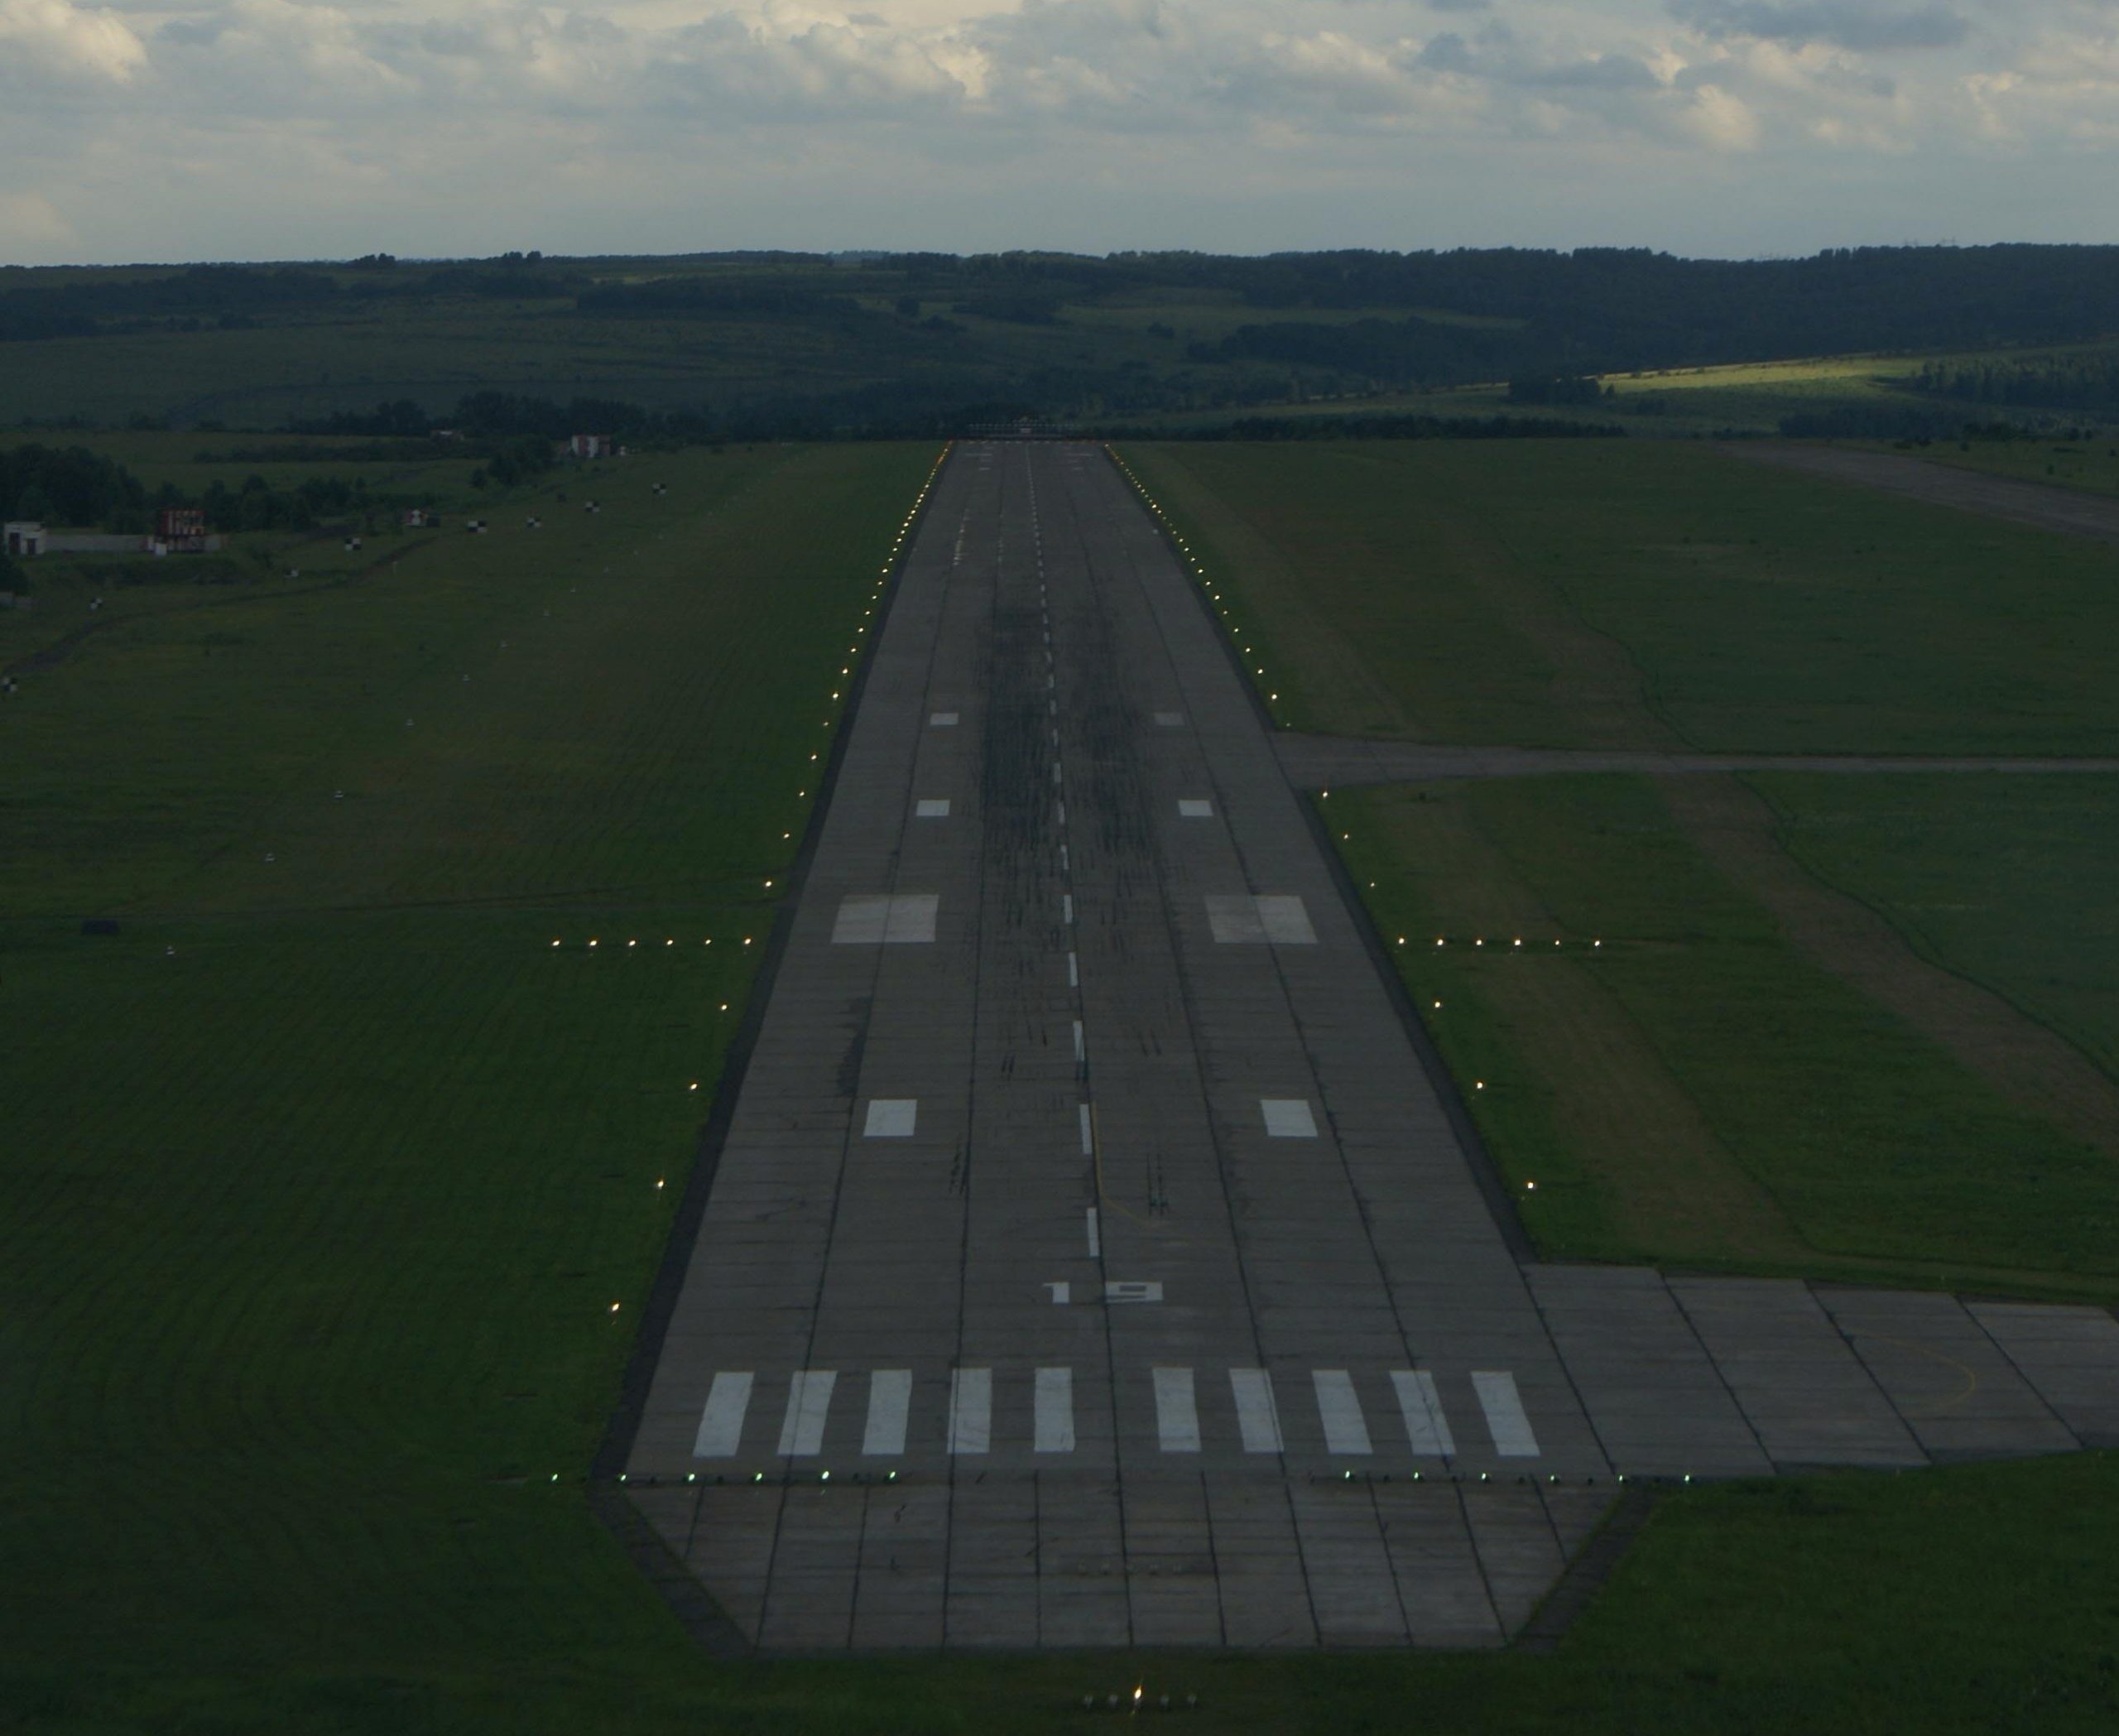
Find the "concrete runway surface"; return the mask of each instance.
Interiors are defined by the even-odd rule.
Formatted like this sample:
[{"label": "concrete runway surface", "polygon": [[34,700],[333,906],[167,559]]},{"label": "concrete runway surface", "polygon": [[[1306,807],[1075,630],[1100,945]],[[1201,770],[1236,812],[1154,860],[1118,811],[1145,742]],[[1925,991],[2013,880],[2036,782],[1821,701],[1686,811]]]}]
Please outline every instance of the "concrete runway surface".
[{"label": "concrete runway surface", "polygon": [[706,1200],[624,1459],[627,1496],[747,1645],[762,1652],[1498,1645],[1520,1629],[1617,1493],[1617,1476],[1750,1474],[1819,1464],[1904,1465],[2119,1440],[2119,1325],[2107,1311],[1535,1263],[1415,1043],[1239,672],[1156,523],[1103,450],[1083,443],[959,445],[941,474],[900,575]]}]

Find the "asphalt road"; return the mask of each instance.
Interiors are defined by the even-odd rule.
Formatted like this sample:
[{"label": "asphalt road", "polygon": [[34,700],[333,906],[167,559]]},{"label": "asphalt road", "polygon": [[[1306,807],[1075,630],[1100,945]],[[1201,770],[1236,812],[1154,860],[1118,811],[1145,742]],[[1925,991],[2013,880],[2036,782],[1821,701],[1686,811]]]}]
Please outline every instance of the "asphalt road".
[{"label": "asphalt road", "polygon": [[814,858],[626,1462],[627,1495],[750,1644],[777,1652],[1047,1647],[1492,1645],[1518,1629],[1628,1474],[1730,1474],[1822,1463],[1914,1464],[1962,1454],[2059,1450],[2119,1434],[2119,1327],[2107,1313],[1533,1264],[1418,1051],[1243,681],[1180,565],[1121,472],[1093,445],[998,443],[959,447],[941,474],[881,634]]}]

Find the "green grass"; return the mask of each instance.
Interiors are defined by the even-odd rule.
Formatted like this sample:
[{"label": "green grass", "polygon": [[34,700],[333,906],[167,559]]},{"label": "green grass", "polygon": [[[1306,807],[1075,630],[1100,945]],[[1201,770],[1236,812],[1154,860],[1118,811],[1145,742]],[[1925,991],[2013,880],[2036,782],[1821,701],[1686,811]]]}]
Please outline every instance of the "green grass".
[{"label": "green grass", "polygon": [[[2109,1458],[1692,1490],[1666,1501],[1557,1656],[987,1660],[717,1666],[692,1646],[588,1510],[579,1478],[603,1424],[757,947],[816,790],[809,767],[890,536],[926,472],[925,449],[774,450],[641,461],[599,482],[600,517],[550,511],[541,537],[496,508],[493,536],[392,540],[399,564],[286,594],[175,586],[116,594],[120,618],[0,708],[10,775],[0,815],[0,1099],[9,1106],[0,1234],[0,1725],[41,1732],[1058,1732],[1083,1728],[1079,1695],[1146,1684],[1203,1700],[1188,1729],[1242,1732],[1780,1732],[2067,1733],[2112,1725],[2119,1467]],[[4,656],[55,637],[76,588],[55,579],[46,610],[10,621]],[[115,915],[119,935],[80,935],[82,914]]]},{"label": "green grass", "polygon": [[[0,718],[11,773],[0,817],[7,1214],[0,1231],[0,1358],[12,1397],[0,1427],[0,1575],[14,1599],[0,1642],[0,1705],[46,1708],[47,1728],[82,1728],[107,1703],[137,1727],[171,1727],[188,1698],[239,1695],[255,1728],[380,1727],[552,1675],[680,1669],[690,1656],[643,1584],[589,1517],[579,1482],[600,1433],[723,1059],[807,815],[880,566],[933,459],[932,448],[852,447],[644,460],[598,483],[605,512],[435,542],[355,584],[127,618],[26,678]],[[117,935],[81,934],[86,914],[118,918]]]},{"label": "green grass", "polygon": [[[1557,1257],[1803,1272],[1840,1279],[1995,1286],[2119,1300],[2118,1163],[1975,1076],[1949,1051],[1783,939],[1771,913],[1703,858],[1647,779],[1591,777],[1333,791],[1324,806],[1377,925],[1543,1252]],[[2113,1035],[2110,926],[2094,864],[2114,843],[2119,810],[2092,780],[2078,780],[2064,814],[2102,822],[2033,886],[1987,846],[2001,815],[1971,816],[1941,779],[1806,778],[1809,829],[1833,842],[1859,838],[1870,874],[1910,876],[1939,897],[1967,892],[1966,878],[1987,876],[1986,915],[2014,912],[2018,931],[2052,945],[2079,920],[2107,930],[2107,944],[2076,965],[2075,985],[2107,1037]],[[1947,810],[1959,815],[1947,840],[1918,832]],[[2011,941],[1976,918],[1965,926],[2010,955]]]},{"label": "green grass", "polygon": [[2101,1070],[2119,1077],[2119,918],[2110,897],[2110,865],[2119,851],[2119,781],[2093,776],[1956,778],[1896,777],[1882,781],[1779,774],[1751,779],[1775,805],[1785,849],[1819,878],[1878,911],[1924,955],[2001,994],[2040,1023],[2062,1034]]},{"label": "green grass", "polygon": [[1755,752],[2101,753],[2119,750],[2118,594],[2102,547],[1747,464],[1703,448],[1665,442],[1129,445],[1124,455],[1216,580],[1281,719],[1300,729],[1484,743],[1699,748]]},{"label": "green grass", "polygon": [[2005,478],[2107,495],[2119,494],[2119,448],[2107,437],[2077,440],[1936,441],[1916,447],[1880,449],[1903,450],[1924,460]]}]

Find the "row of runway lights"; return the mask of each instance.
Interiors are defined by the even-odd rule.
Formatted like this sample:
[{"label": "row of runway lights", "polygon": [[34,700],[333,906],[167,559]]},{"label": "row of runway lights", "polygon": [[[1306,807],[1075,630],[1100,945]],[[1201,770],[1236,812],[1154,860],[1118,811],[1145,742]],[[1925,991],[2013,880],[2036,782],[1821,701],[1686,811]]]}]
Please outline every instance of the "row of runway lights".
[{"label": "row of runway lights", "polygon": [[[1506,949],[1497,943],[1496,951],[1514,952],[1526,950],[1522,937],[1515,936]],[[1444,1008],[1443,1000],[1429,996],[1429,1010],[1439,1012]],[[1482,1094],[1487,1087],[1484,1080],[1474,1080],[1472,1085],[1475,1094]],[[1434,948],[1440,949],[1448,946],[1449,937],[1439,935],[1434,937]],[[1484,950],[1486,943],[1484,937],[1473,937],[1469,944],[1475,950]],[[1588,943],[1589,950],[1600,950],[1602,944],[1601,938],[1593,938]],[[1526,1192],[1536,1191],[1536,1182],[1527,1179],[1523,1185]],[[1408,936],[1396,935],[1396,946],[1402,948],[1408,945]],[[1563,950],[1564,941],[1557,937],[1550,942],[1553,950]],[[1343,830],[1340,834],[1341,842],[1351,842],[1351,832]],[[1329,800],[1329,790],[1320,791],[1320,800]],[[1367,882],[1369,890],[1376,890],[1377,882],[1372,880]],[[1534,955],[1543,950],[1534,947],[1529,950]]]},{"label": "row of runway lights", "polygon": [[[944,446],[894,536],[888,560],[882,568],[877,584],[872,591],[868,606],[862,610],[862,621],[855,627],[856,641],[847,647],[848,663],[838,671],[842,681],[849,680],[861,652],[861,640],[867,632],[877,608],[880,606],[888,582],[949,452],[949,445]],[[843,699],[843,688],[829,690],[829,699],[834,704]],[[834,719],[827,715],[820,726],[828,732],[834,725]],[[812,752],[808,756],[810,764],[815,765],[820,760],[820,753]],[[792,827],[782,831],[782,842],[792,842]],[[797,791],[797,802],[807,800],[806,786]],[[771,878],[763,881],[764,889],[771,890],[776,882]]]},{"label": "row of runway lights", "polygon": [[[882,569],[882,576],[872,594],[870,605],[863,610],[863,623],[856,627],[857,642],[848,648],[849,660],[858,657],[858,638],[867,632],[867,623],[880,601],[899,555],[949,451],[946,445],[922,486],[893,540],[891,561]],[[607,1313],[613,1316],[622,1314],[622,1301],[614,1301],[608,1305]],[[622,950],[614,945],[613,951],[638,950],[639,940],[631,937]],[[600,950],[600,937],[590,937],[584,945],[587,950]],[[701,1082],[694,1080],[686,1085],[686,1095],[698,1093]],[[658,1193],[665,1190],[667,1178],[657,1177],[652,1189]],[[561,949],[565,942],[557,936],[550,942],[551,950]],[[752,945],[754,936],[742,935],[740,945],[746,949]],[[664,944],[665,950],[676,947],[675,938],[667,937]],[[730,1003],[718,1003],[719,1012],[729,1012]],[[771,891],[776,884],[770,877],[763,881],[764,888]],[[817,763],[820,754],[813,751],[809,756],[810,763]],[[851,662],[841,670],[842,678],[851,675]],[[807,799],[806,786],[797,792],[798,801]],[[791,841],[791,830],[783,831],[782,841]],[[710,936],[704,938],[701,945],[710,947],[714,942]],[[842,695],[835,690],[829,697],[836,702]],[[822,726],[828,730],[833,726],[829,716]]]},{"label": "row of runway lights", "polygon": [[[1307,1474],[1309,1483],[1353,1483],[1390,1484],[1400,1480],[1415,1483],[1488,1484],[1501,1480],[1516,1485],[1564,1487],[1575,1481],[1583,1487],[1595,1487],[1599,1480],[1594,1474],[1572,1479],[1556,1474],[1519,1473],[1511,1478],[1485,1471],[1428,1474],[1416,1469],[1406,1474],[1346,1469],[1335,1475],[1314,1471]],[[747,1478],[715,1474],[686,1473],[682,1480],[685,1485],[728,1486],[731,1484],[790,1487],[829,1484],[835,1479],[832,1471],[824,1469],[812,1473],[753,1473]],[[1692,1473],[1636,1475],[1622,1472],[1613,1474],[1610,1480],[1617,1484],[1685,1486],[1694,1481]],[[896,1484],[900,1478],[898,1470],[882,1472],[855,1471],[836,1479],[843,1484]],[[661,1488],[665,1479],[653,1474],[637,1479],[645,1487]],[[618,1473],[615,1483],[631,1486],[629,1474]],[[562,1483],[562,1474],[555,1471],[549,1479],[550,1485]],[[584,1475],[569,1480],[587,1484],[598,1480]]]},{"label": "row of runway lights", "polygon": [[[1164,510],[1141,480],[1114,450],[1107,445],[1105,450],[1132,485],[1184,556],[1187,566],[1216,607],[1225,627],[1248,666],[1262,683],[1266,673],[1262,666],[1252,665],[1249,661],[1257,653],[1243,641],[1244,636],[1239,626],[1232,620],[1220,594],[1210,583],[1203,564],[1194,555],[1185,539],[1176,531]],[[1268,703],[1277,703],[1277,691],[1268,691]]]}]

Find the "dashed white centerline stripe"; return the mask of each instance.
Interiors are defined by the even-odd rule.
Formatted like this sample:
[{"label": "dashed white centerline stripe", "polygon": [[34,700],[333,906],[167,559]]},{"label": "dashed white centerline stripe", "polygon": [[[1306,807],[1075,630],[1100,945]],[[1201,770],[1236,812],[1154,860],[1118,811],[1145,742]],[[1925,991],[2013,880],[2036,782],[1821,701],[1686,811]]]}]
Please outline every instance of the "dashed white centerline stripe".
[{"label": "dashed white centerline stripe", "polygon": [[1088,1255],[1091,1259],[1101,1259],[1099,1222],[1098,1208],[1093,1206],[1085,1209],[1086,1233]]},{"label": "dashed white centerline stripe", "polygon": [[1084,1156],[1091,1155],[1093,1152],[1093,1139],[1091,1111],[1087,1102],[1078,1105],[1081,1147]]},{"label": "dashed white centerline stripe", "polygon": [[1063,894],[1063,921],[1064,925],[1071,926],[1074,921],[1074,902],[1071,894]]},{"label": "dashed white centerline stripe", "polygon": [[1078,955],[1071,950],[1067,956],[1069,987],[1079,988]]}]

